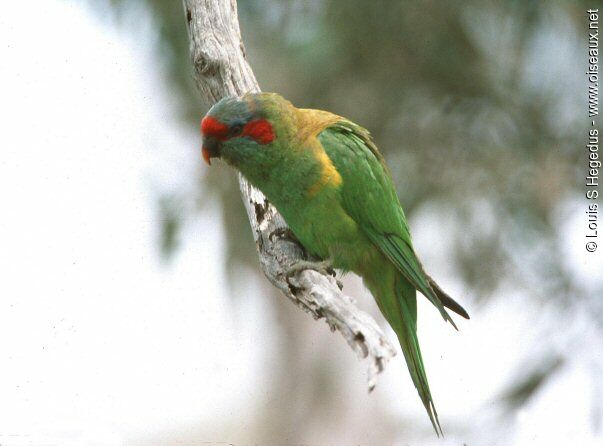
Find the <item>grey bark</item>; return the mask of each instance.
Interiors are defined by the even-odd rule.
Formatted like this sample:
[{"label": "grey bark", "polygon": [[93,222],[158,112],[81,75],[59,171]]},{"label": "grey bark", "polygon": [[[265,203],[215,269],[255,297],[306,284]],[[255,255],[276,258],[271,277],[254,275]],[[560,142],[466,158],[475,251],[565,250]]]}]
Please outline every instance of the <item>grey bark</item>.
[{"label": "grey bark", "polygon": [[[369,359],[368,390],[374,389],[377,376],[384,368],[388,360],[395,355],[395,351],[375,321],[367,314],[358,309],[351,298],[342,293],[335,278],[311,269],[302,270],[292,275],[288,274],[293,264],[308,257],[280,215],[259,190],[250,185],[243,176],[239,175],[241,194],[248,214],[262,269],[269,281],[294,303],[317,319],[324,318],[333,332],[338,330],[350,346],[360,357]],[[226,96],[239,96],[248,92],[259,92],[260,88],[247,61],[239,27],[236,0],[183,0],[190,42],[190,49],[195,81],[203,97],[211,105]]]}]

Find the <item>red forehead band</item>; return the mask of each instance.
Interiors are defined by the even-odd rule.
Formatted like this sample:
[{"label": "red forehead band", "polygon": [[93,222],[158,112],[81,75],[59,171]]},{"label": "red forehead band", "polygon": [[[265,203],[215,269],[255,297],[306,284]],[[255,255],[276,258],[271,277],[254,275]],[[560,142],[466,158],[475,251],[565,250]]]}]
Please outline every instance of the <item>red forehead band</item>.
[{"label": "red forehead band", "polygon": [[[240,135],[244,137],[248,137],[260,144],[267,144],[272,142],[275,138],[274,132],[271,124],[265,119],[257,119],[249,122],[245,125]],[[212,137],[220,141],[226,141],[232,136],[240,136],[238,135],[229,135],[230,130],[228,126],[220,122],[212,116],[205,116],[201,122],[201,131],[203,136]]]},{"label": "red forehead band", "polygon": [[224,139],[227,137],[229,129],[226,125],[220,122],[211,116],[207,116],[202,119],[201,124],[201,131],[204,136],[209,136],[214,137],[218,139]]}]

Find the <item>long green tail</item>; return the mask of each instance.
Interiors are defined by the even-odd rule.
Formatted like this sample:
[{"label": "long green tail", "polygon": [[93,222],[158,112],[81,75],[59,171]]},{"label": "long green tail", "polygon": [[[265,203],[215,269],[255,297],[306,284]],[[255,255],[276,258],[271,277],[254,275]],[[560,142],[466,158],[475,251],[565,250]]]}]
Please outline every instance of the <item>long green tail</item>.
[{"label": "long green tail", "polygon": [[386,318],[396,333],[400,343],[411,377],[430,419],[435,431],[438,436],[443,435],[437,414],[430,391],[417,336],[417,314],[416,291],[412,284],[400,274],[396,277],[394,291],[379,296],[379,305]]}]

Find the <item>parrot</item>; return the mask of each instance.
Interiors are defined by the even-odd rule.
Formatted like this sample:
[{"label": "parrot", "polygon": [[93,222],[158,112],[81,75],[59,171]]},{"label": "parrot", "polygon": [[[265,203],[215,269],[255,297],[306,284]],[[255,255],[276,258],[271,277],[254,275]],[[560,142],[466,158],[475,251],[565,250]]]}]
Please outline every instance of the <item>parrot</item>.
[{"label": "parrot", "polygon": [[430,390],[417,335],[417,290],[436,307],[444,320],[457,327],[446,308],[469,320],[469,315],[463,307],[449,296],[425,271],[414,250],[407,221],[386,163],[367,130],[347,119],[326,111],[298,108],[278,94],[263,92],[223,98],[210,109],[201,121],[202,157],[210,166],[212,158],[219,158],[239,172],[273,204],[282,216],[292,232],[309,254],[335,269],[358,274],[374,298],[382,314],[396,334],[412,380],[437,436],[443,433]]}]

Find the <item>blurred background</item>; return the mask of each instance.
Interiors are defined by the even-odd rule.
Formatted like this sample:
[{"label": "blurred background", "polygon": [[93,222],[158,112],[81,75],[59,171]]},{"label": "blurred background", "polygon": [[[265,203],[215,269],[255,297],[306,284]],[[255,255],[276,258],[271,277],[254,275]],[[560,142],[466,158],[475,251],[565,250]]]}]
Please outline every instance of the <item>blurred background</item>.
[{"label": "blurred background", "polygon": [[[489,445],[596,445],[603,441],[603,255],[585,252],[586,206],[583,188],[586,169],[586,10],[598,2],[498,0],[465,2],[326,0],[299,1],[239,0],[239,16],[249,59],[263,90],[281,93],[299,107],[328,109],[370,129],[389,164],[420,255],[428,271],[470,311],[471,321],[460,320],[457,333],[422,299],[419,306],[419,331],[428,375],[446,439],[437,441],[399,354],[382,375],[373,394],[366,393],[366,366],[323,321],[315,322],[272,289],[261,274],[234,173],[219,162],[209,170],[201,161],[198,122],[207,109],[193,87],[182,4],[159,0],[36,0],[6,3],[0,20],[0,68],[3,140],[0,162],[0,444],[5,445]],[[345,290],[385,328],[382,317],[358,278],[345,277]]]}]

